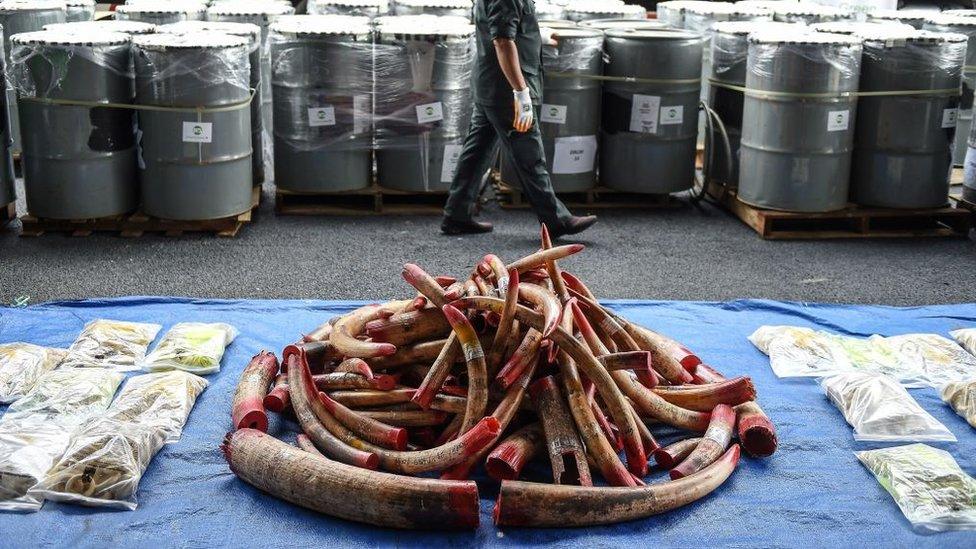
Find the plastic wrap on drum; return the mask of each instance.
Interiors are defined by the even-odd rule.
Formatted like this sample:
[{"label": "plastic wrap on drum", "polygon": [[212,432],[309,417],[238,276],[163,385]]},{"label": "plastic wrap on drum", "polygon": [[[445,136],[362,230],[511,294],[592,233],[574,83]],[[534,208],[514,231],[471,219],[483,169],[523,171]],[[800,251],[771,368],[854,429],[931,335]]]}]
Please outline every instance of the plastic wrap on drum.
[{"label": "plastic wrap on drum", "polygon": [[66,22],[76,22],[93,21],[96,9],[96,4],[94,0],[66,0]]},{"label": "plastic wrap on drum", "polygon": [[956,130],[953,143],[952,156],[953,165],[963,166],[967,154],[967,140],[972,127],[974,90],[976,86],[976,17],[971,17],[956,15],[934,14],[926,19],[923,30],[941,33],[958,33],[967,36],[967,46],[962,78],[962,92],[959,102],[956,124]]},{"label": "plastic wrap on drum", "polygon": [[373,18],[388,14],[389,8],[387,0],[309,0],[307,7],[308,14],[315,15],[339,15],[362,16]]},{"label": "plastic wrap on drum", "polygon": [[470,20],[472,16],[473,3],[469,0],[396,0],[393,5],[393,14],[401,16],[423,15],[444,16],[450,16],[463,17]]}]

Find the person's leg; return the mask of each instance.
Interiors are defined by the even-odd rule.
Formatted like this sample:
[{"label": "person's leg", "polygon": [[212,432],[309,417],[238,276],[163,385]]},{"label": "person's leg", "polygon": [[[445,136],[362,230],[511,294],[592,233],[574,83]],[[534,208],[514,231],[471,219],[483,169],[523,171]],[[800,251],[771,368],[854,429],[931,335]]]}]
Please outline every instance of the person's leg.
[{"label": "person's leg", "polygon": [[497,138],[495,130],[487,118],[483,106],[475,104],[472,114],[468,132],[458,159],[457,167],[444,210],[445,218],[456,221],[466,221],[471,219],[483,178],[489,167]]},{"label": "person's leg", "polygon": [[536,122],[529,131],[523,133],[517,132],[512,126],[514,107],[510,104],[505,106],[498,105],[485,108],[485,114],[497,133],[502,146],[509,155],[522,190],[540,221],[552,227],[561,225],[571,218],[572,214],[555,194],[549,177],[541,135]]}]

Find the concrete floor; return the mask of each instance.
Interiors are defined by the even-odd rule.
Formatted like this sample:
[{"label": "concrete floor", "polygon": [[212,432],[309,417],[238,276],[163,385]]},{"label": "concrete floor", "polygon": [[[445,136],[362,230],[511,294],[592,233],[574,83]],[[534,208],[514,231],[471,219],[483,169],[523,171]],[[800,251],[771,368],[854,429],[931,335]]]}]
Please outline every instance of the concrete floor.
[{"label": "concrete floor", "polygon": [[[18,238],[19,221],[0,229],[0,305],[26,295],[32,303],[50,300],[129,295],[167,295],[232,298],[271,298],[378,299],[409,294],[399,275],[401,263],[414,261],[434,273],[462,275],[488,251],[510,261],[537,249],[538,224],[530,213],[489,207],[482,217],[496,223],[494,234],[451,238],[439,234],[437,216],[380,217],[276,217],[267,199],[257,220],[232,240],[199,235],[177,238],[149,235],[133,240],[102,234],[80,239],[52,233],[39,238]],[[745,298],[910,305],[973,301],[976,296],[976,241],[969,239],[874,240],[765,242],[739,221],[710,206],[669,211],[634,211],[600,212],[600,223],[580,239],[588,248],[562,266],[582,276],[600,297],[690,300],[725,300]]]}]

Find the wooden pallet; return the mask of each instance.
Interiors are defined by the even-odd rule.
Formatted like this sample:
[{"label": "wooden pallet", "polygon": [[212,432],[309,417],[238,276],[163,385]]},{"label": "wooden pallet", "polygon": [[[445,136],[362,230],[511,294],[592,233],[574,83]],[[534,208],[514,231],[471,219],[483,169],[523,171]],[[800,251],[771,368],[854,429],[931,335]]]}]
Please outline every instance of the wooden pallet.
[{"label": "wooden pallet", "polygon": [[0,207],[0,227],[4,226],[8,223],[16,218],[16,205],[14,201],[4,206]]},{"label": "wooden pallet", "polygon": [[302,193],[277,189],[275,197],[275,210],[278,215],[439,215],[443,213],[443,208],[447,198],[447,191],[412,192],[389,189],[374,185],[366,189],[328,193]]},{"label": "wooden pallet", "polygon": [[[570,209],[660,209],[675,208],[683,206],[683,202],[668,194],[650,194],[623,192],[603,187],[597,187],[589,191],[562,193],[556,194]],[[495,193],[500,206],[507,209],[522,209],[531,207],[520,189],[495,178]]]},{"label": "wooden pallet", "polygon": [[754,230],[764,239],[775,240],[862,238],[927,237],[966,237],[973,224],[970,214],[966,211],[950,207],[910,210],[879,208],[863,208],[851,205],[840,211],[824,213],[801,213],[766,210],[745,203],[738,199],[734,191],[724,191],[714,184],[708,193],[729,211]]},{"label": "wooden pallet", "polygon": [[69,220],[60,220],[34,217],[28,214],[20,218],[23,226],[21,236],[26,237],[40,236],[48,232],[67,233],[74,237],[89,236],[96,232],[117,232],[120,236],[128,238],[142,237],[146,233],[162,233],[166,236],[181,236],[186,233],[212,233],[220,237],[235,237],[244,225],[251,222],[261,199],[261,187],[255,187],[252,192],[252,204],[249,210],[236,216],[210,220],[170,220],[151,217],[141,212],[119,216],[95,219]]}]

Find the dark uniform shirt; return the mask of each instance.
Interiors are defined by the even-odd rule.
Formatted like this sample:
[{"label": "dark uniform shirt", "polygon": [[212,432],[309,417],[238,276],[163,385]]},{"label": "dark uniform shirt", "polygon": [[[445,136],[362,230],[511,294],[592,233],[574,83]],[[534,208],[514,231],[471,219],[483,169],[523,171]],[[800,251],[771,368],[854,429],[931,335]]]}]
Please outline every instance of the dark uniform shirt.
[{"label": "dark uniform shirt", "polygon": [[493,42],[494,38],[507,38],[515,41],[523,75],[531,92],[533,103],[539,103],[542,91],[541,38],[533,0],[476,0],[474,15],[477,38],[477,55],[473,76],[473,88],[475,101],[484,105],[510,105],[513,100],[512,89],[500,67]]}]

